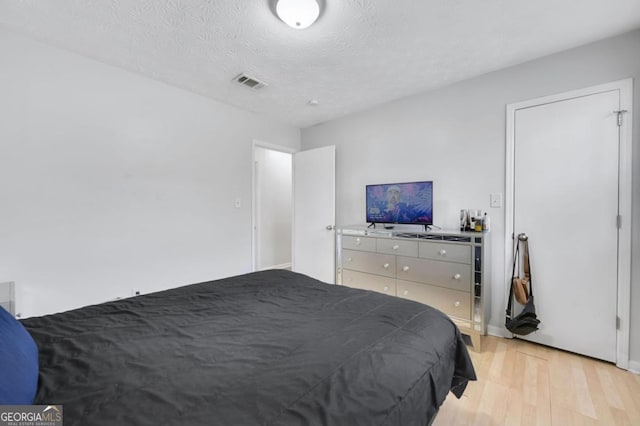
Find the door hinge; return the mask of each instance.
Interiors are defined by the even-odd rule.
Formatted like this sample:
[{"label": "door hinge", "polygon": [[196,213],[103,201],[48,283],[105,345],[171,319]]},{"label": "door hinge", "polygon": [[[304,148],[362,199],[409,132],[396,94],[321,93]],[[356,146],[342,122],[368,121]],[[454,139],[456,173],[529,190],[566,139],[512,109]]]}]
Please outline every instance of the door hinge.
[{"label": "door hinge", "polygon": [[617,114],[617,124],[620,128],[622,125],[622,115],[627,112],[629,112],[626,110],[618,110],[613,112],[616,114]]},{"label": "door hinge", "polygon": [[616,329],[619,330],[620,328],[620,321],[621,323],[620,317],[616,316]]},{"label": "door hinge", "polygon": [[617,215],[616,220],[616,225],[618,229],[621,229],[622,225],[621,220],[621,215]]}]

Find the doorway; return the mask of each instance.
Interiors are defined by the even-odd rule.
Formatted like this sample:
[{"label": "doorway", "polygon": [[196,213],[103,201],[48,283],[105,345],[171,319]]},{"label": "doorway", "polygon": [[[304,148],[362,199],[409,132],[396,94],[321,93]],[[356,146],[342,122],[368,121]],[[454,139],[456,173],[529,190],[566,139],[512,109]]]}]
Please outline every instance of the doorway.
[{"label": "doorway", "polygon": [[252,150],[253,177],[252,206],[252,267],[254,271],[279,268],[292,270],[331,284],[335,284],[335,164],[336,150],[334,145],[302,151],[254,140]]},{"label": "doorway", "polygon": [[621,368],[628,368],[629,310],[631,257],[630,253],[631,191],[631,114],[624,114],[625,110],[631,110],[631,79],[515,104],[508,106],[506,243],[505,264],[508,270],[512,263],[513,235],[528,234],[531,253],[531,271],[537,312],[541,320],[540,331],[520,338],[616,363]]},{"label": "doorway", "polygon": [[291,269],[292,263],[292,199],[293,195],[292,164],[293,158],[292,153],[285,148],[258,142],[254,142],[253,151],[253,167],[254,181],[253,202],[254,210],[253,233],[253,269],[257,271],[269,269]]}]

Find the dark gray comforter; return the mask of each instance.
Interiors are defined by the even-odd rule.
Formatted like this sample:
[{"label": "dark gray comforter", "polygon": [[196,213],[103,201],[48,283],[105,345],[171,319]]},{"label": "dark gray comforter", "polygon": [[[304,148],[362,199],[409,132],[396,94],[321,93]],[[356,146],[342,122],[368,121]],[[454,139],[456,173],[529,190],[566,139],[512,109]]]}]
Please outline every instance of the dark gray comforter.
[{"label": "dark gray comforter", "polygon": [[457,328],[443,313],[422,304],[376,293],[322,283],[307,276],[285,271],[264,271],[87,307],[59,314],[22,320],[38,345],[40,353],[40,378],[36,404],[64,404],[64,425],[177,425],[194,426],[217,425],[424,425],[430,421],[450,390],[459,397],[470,380],[475,380],[474,370]]}]

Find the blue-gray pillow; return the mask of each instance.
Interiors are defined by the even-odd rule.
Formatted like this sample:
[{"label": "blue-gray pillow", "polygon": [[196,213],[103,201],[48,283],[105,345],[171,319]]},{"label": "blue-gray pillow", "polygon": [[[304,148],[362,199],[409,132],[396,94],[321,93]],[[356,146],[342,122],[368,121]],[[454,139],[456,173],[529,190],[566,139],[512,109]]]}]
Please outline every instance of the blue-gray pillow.
[{"label": "blue-gray pillow", "polygon": [[33,403],[37,389],[38,375],[38,349],[32,337],[19,321],[18,321],[8,312],[0,306],[0,405],[27,405]]}]

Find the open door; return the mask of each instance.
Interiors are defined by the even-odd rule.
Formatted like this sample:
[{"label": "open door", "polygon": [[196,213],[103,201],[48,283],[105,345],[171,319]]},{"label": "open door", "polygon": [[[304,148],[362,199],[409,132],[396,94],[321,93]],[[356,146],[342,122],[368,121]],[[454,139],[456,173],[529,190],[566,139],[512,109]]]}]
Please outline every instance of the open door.
[{"label": "open door", "polygon": [[293,156],[293,245],[292,255],[293,270],[310,276],[327,283],[335,284],[335,145],[310,150],[297,152]]}]

